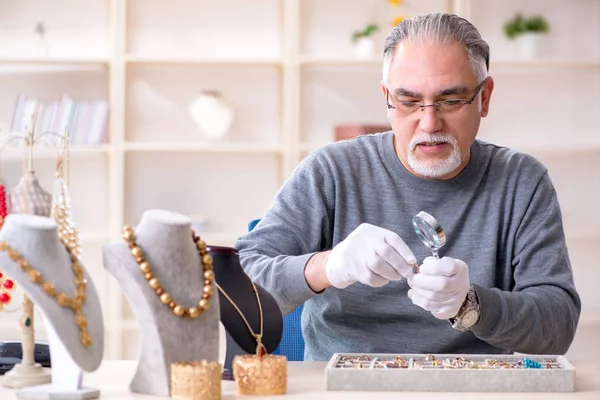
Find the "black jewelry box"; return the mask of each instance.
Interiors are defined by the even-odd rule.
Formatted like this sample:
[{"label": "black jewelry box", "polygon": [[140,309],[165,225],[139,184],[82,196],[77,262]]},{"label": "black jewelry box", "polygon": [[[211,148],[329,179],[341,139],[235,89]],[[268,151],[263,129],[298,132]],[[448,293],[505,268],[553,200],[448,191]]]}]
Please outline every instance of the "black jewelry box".
[{"label": "black jewelry box", "polygon": [[[22,349],[20,341],[0,341],[0,375],[3,374],[12,368],[15,364],[20,362],[22,357]],[[34,355],[35,362],[46,368],[51,368],[51,361],[49,347],[47,343],[43,342],[35,342]]]}]

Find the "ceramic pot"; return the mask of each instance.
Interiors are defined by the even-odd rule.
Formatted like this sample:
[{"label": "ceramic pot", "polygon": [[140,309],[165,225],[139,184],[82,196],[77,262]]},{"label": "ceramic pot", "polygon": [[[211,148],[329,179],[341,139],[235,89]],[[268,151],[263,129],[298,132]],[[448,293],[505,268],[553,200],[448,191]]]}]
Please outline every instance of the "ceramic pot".
[{"label": "ceramic pot", "polygon": [[215,91],[204,91],[188,105],[188,111],[190,116],[200,131],[208,137],[214,139],[222,138],[228,133],[234,118],[234,112],[231,106],[224,100],[219,92]]},{"label": "ceramic pot", "polygon": [[523,58],[530,59],[534,59],[540,57],[540,49],[542,34],[533,32],[529,32],[520,35],[517,39],[520,54]]},{"label": "ceramic pot", "polygon": [[360,37],[354,44],[354,54],[355,58],[360,59],[373,59],[375,52],[375,43],[372,38],[368,37]]}]

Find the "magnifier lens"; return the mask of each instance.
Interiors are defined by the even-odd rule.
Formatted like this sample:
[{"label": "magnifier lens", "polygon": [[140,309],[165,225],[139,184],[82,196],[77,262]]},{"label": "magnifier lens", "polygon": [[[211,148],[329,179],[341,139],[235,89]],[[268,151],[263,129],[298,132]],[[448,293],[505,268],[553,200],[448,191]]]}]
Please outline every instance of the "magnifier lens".
[{"label": "magnifier lens", "polygon": [[437,251],[445,245],[446,238],[443,230],[436,219],[429,214],[421,210],[413,219],[413,226],[416,233],[420,239],[432,252],[434,257],[438,257]]},{"label": "magnifier lens", "polygon": [[441,247],[440,245],[439,238],[434,228],[432,227],[423,220],[419,218],[415,218],[416,232],[420,239],[425,245],[431,249],[435,249]]}]

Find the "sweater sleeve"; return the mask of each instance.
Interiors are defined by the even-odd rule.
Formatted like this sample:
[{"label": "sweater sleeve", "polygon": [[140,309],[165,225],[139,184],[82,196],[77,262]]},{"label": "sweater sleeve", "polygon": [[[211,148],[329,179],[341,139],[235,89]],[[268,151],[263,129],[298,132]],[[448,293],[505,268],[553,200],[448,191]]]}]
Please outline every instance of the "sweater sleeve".
[{"label": "sweater sleeve", "polygon": [[565,354],[572,343],[581,311],[581,301],[575,287],[563,229],[561,213],[556,193],[549,177],[546,171],[539,182],[515,234],[512,259],[514,286],[513,291],[502,291],[498,289],[476,286],[476,292],[480,303],[481,313],[480,321],[470,330],[479,338],[493,345],[512,351],[533,354]]},{"label": "sweater sleeve", "polygon": [[241,264],[247,274],[258,284],[267,290],[275,299],[284,315],[290,312],[310,298],[316,295],[308,285],[304,276],[304,269],[307,262],[316,252],[324,250],[330,245],[329,232],[331,228],[329,203],[331,205],[332,179],[326,179],[316,155],[312,154],[301,162],[277,193],[269,208],[252,231],[240,237],[236,242]]}]

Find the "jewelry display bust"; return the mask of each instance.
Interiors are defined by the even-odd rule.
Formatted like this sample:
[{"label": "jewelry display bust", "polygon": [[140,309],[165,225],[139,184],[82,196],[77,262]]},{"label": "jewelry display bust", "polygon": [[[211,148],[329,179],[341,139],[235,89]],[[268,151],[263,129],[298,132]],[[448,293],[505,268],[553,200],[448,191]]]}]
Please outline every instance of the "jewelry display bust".
[{"label": "jewelry display bust", "polygon": [[52,362],[52,383],[20,389],[17,393],[20,398],[58,397],[63,396],[74,399],[96,398],[100,395],[96,389],[81,388],[82,371],[94,372],[102,362],[104,347],[104,326],[99,297],[89,275],[80,261],[73,257],[60,240],[57,231],[57,224],[50,218],[36,215],[8,214],[0,234],[0,269],[13,279],[26,292],[43,316],[49,343]]},{"label": "jewelry display bust", "polygon": [[231,378],[232,360],[237,354],[254,354],[261,351],[259,347],[264,346],[263,352],[272,353],[278,346],[282,337],[283,327],[281,310],[275,300],[265,289],[253,283],[244,271],[240,263],[237,249],[229,247],[214,246],[208,245],[208,252],[213,258],[213,266],[219,293],[221,320],[226,330],[227,338],[226,358],[224,364],[225,377]]},{"label": "jewelry display bust", "polygon": [[[178,362],[218,361],[219,303],[215,287],[207,308],[202,311],[199,304],[207,290],[205,268],[200,252],[192,236],[191,221],[187,216],[164,210],[149,210],[144,213],[138,225],[132,229],[136,246],[141,250],[145,263],[138,263],[130,248],[131,242],[123,241],[103,245],[103,260],[105,269],[117,280],[132,309],[140,328],[140,355],[136,372],[130,384],[130,391],[164,397],[170,397],[171,364]],[[161,300],[169,300],[186,309],[196,308],[192,318],[187,311],[178,316],[180,309],[171,308]],[[148,280],[145,272],[149,267],[157,281]],[[165,299],[164,293],[169,294],[169,299]],[[164,291],[157,295],[158,288]]]}]

